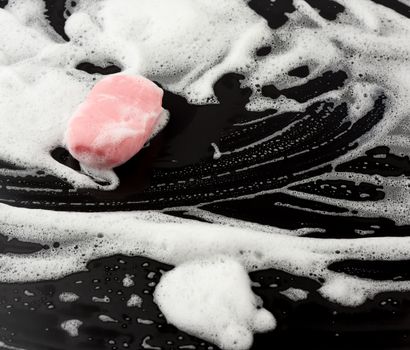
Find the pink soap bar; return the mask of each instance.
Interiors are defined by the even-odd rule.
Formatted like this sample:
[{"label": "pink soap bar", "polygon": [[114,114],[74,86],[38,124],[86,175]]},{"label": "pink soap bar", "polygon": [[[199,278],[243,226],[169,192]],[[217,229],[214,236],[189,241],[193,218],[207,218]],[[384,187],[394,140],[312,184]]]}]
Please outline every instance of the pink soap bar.
[{"label": "pink soap bar", "polygon": [[65,141],[71,154],[85,166],[102,169],[111,169],[126,162],[140,150],[151,136],[162,111],[162,104],[163,90],[149,80],[141,76],[114,75],[105,78],[98,82],[92,89],[84,102],[77,108],[68,124]]}]

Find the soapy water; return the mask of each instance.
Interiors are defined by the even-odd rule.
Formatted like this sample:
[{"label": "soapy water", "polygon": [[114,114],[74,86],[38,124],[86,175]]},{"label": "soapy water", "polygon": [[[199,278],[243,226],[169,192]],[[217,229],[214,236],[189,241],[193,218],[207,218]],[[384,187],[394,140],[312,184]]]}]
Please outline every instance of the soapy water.
[{"label": "soapy water", "polygon": [[[381,292],[410,290],[408,280],[374,279],[347,274],[345,269],[329,268],[343,261],[408,261],[410,239],[405,237],[409,223],[408,101],[409,97],[410,21],[402,14],[368,0],[334,2],[339,13],[331,18],[311,1],[293,1],[285,22],[266,21],[260,14],[256,1],[148,1],[124,1],[120,7],[114,0],[77,2],[66,14],[65,35],[71,40],[66,42],[53,31],[44,14],[45,6],[41,1],[12,1],[1,13],[0,27],[11,34],[1,38],[0,106],[0,158],[5,162],[2,170],[1,231],[10,239],[53,247],[26,254],[2,254],[0,280],[10,283],[58,278],[84,269],[90,260],[115,254],[140,255],[176,266],[172,279],[164,279],[170,292],[158,303],[169,321],[189,333],[216,342],[219,346],[249,348],[253,332],[263,329],[252,325],[251,318],[254,294],[241,287],[243,305],[209,308],[233,320],[230,334],[215,315],[205,326],[200,316],[187,327],[184,306],[172,312],[173,288],[184,283],[191,270],[201,275],[220,275],[227,263],[244,269],[238,273],[238,285],[249,285],[245,272],[274,268],[321,282],[320,294],[329,301],[356,307]],[[169,125],[145,148],[141,157],[155,158],[155,166],[144,170],[150,181],[131,185],[131,191],[124,194],[122,177],[107,171],[102,184],[86,174],[68,157],[61,159],[65,126],[70,115],[100,76],[77,69],[86,62],[102,67],[117,67],[126,73],[139,73],[159,83],[166,90],[164,107],[170,111]],[[317,217],[350,224],[339,228],[360,239],[323,239],[329,230]],[[301,214],[292,227],[278,228],[267,207]],[[8,205],[63,210],[59,212],[17,208]],[[218,280],[218,294],[231,288]],[[157,149],[161,142],[168,142],[166,154]],[[197,291],[192,287],[192,295],[200,297],[206,286]],[[249,206],[249,215],[238,209],[241,204]],[[193,310],[202,306],[187,298]],[[223,262],[213,269],[215,255]],[[236,322],[230,312],[243,315]],[[273,321],[263,331],[275,327]],[[120,210],[136,210],[126,214]],[[261,206],[263,215],[256,215]],[[124,177],[127,182],[137,179]]]}]

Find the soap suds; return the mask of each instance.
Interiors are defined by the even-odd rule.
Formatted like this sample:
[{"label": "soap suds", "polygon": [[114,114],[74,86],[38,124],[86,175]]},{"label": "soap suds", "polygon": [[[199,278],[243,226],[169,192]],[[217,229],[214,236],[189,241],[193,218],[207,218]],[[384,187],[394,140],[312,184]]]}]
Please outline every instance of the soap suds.
[{"label": "soap suds", "polygon": [[64,292],[59,295],[59,300],[62,302],[67,303],[71,303],[76,301],[80,298],[79,297],[77,294],[70,292]]},{"label": "soap suds", "polygon": [[122,281],[123,286],[127,288],[130,287],[134,286],[134,284],[135,284],[133,280],[134,276],[132,275],[126,274],[126,275]]},{"label": "soap suds", "polygon": [[61,328],[67,332],[71,337],[77,337],[79,334],[79,330],[80,326],[84,323],[82,321],[75,319],[70,319],[72,320],[63,321],[65,322],[61,323]]},{"label": "soap suds", "polygon": [[302,289],[296,288],[289,288],[279,293],[285,296],[289,299],[293,301],[298,301],[306,299],[308,296],[308,292]]},{"label": "soap suds", "polygon": [[144,338],[142,343],[141,345],[143,349],[156,350],[162,350],[161,347],[153,346],[148,343],[148,342],[151,338],[152,337],[148,336]]},{"label": "soap suds", "polygon": [[[357,305],[357,300],[364,301],[383,291],[402,290],[410,289],[410,281],[389,281],[365,280],[328,270],[327,266],[334,262],[351,259],[396,261],[410,259],[410,237],[380,237],[356,239],[322,239],[297,236],[291,231],[281,230],[266,232],[228,225],[205,223],[172,217],[156,212],[76,213],[17,208],[1,204],[0,209],[0,229],[11,238],[52,246],[52,242],[61,241],[60,247],[39,251],[28,256],[16,255],[4,255],[0,257],[0,280],[4,282],[18,282],[57,278],[78,271],[85,270],[87,262],[96,258],[115,254],[140,255],[177,266],[183,263],[222,254],[236,258],[249,271],[265,269],[274,267],[290,273],[320,280],[323,286],[319,291],[324,297],[346,305]],[[344,291],[355,290],[356,301],[349,299],[348,293],[344,294],[334,287],[336,282],[345,286]],[[30,222],[30,230],[26,229],[26,222]]]},{"label": "soap suds", "polygon": [[[1,100],[0,158],[24,167],[38,169],[65,179],[77,187],[95,187],[108,190],[118,186],[118,180],[112,171],[100,176],[85,169],[80,173],[58,163],[49,154],[52,149],[62,145],[62,137],[69,117],[101,76],[87,74],[74,68],[81,62],[88,61],[102,64],[108,60],[117,62],[127,74],[139,73],[159,82],[166,89],[185,96],[192,102],[202,103],[217,102],[212,91],[212,84],[225,73],[233,71],[244,74],[243,87],[251,87],[252,95],[248,108],[260,110],[272,107],[280,112],[304,110],[315,101],[324,100],[347,103],[350,121],[355,122],[372,107],[374,99],[384,93],[388,106],[384,118],[369,132],[358,139],[358,146],[337,159],[337,163],[350,160],[381,142],[387,142],[392,149],[401,149],[410,143],[402,133],[409,129],[407,114],[410,91],[406,77],[409,73],[410,45],[408,39],[410,28],[408,19],[390,9],[367,0],[339,1],[346,9],[333,21],[326,21],[307,3],[301,0],[294,1],[296,11],[290,14],[287,24],[274,30],[242,0],[210,2],[202,0],[188,1],[143,0],[136,5],[132,0],[123,1],[121,7],[113,0],[79,2],[66,22],[66,31],[71,40],[63,42],[50,36],[50,29],[43,11],[43,2],[34,0],[23,4],[14,0],[5,10],[0,10],[0,15],[7,18],[7,28],[12,28],[10,37],[4,37],[4,61],[0,68],[0,94],[8,97]],[[271,84],[282,90],[303,84],[328,72],[345,70],[349,80],[341,88],[310,99],[306,102],[284,96],[274,99],[264,96],[260,87]],[[384,215],[395,220],[407,221],[409,188],[403,178],[403,186],[396,186],[390,178],[383,178],[384,187],[392,190],[389,195],[396,204],[388,207],[393,209]],[[367,202],[360,206],[355,202],[343,203],[322,197],[314,200],[348,207],[350,212],[358,209],[362,216],[380,216],[382,209],[375,203]],[[310,75],[302,79],[289,76],[287,72],[303,65],[311,66]],[[224,156],[269,141],[265,138],[238,149],[216,152],[216,160],[223,160]],[[272,46],[271,54],[258,59],[254,57],[255,50],[262,46]],[[31,36],[37,37],[26,45],[13,46]],[[350,173],[339,175],[355,180],[358,176]],[[102,178],[109,183],[104,186],[95,182]],[[295,196],[302,197],[303,193],[295,191]],[[168,16],[170,8],[175,15]],[[7,95],[10,89],[17,93]]]},{"label": "soap suds", "polygon": [[118,322],[118,320],[116,320],[111,317],[107,315],[102,314],[98,316],[99,320],[103,322],[119,323]]},{"label": "soap suds", "polygon": [[188,333],[216,344],[223,349],[249,349],[253,342],[253,332],[264,332],[276,328],[276,320],[266,309],[260,308],[250,286],[250,278],[240,263],[230,258],[220,256],[215,258],[190,262],[181,265],[163,275],[154,293],[154,300],[157,304],[169,323]]},{"label": "soap suds", "polygon": [[136,307],[141,308],[142,306],[143,301],[141,297],[136,294],[131,294],[131,295],[128,301],[127,299],[127,304],[126,302],[127,307]]},{"label": "soap suds", "polygon": [[139,318],[137,318],[137,323],[141,324],[150,325],[155,323],[153,321]]},{"label": "soap suds", "polygon": [[98,303],[108,303],[110,302],[110,298],[107,296],[105,296],[101,298],[99,297],[92,297],[92,301]]},{"label": "soap suds", "polygon": [[[117,62],[127,74],[141,74],[160,83],[163,87],[196,103],[218,103],[211,86],[226,72],[237,72],[245,75],[242,85],[253,90],[248,110],[275,109],[279,112],[302,111],[320,100],[348,103],[350,123],[356,122],[373,107],[374,101],[382,95],[386,104],[385,116],[374,128],[357,139],[358,146],[328,164],[333,166],[351,160],[382,142],[395,150],[408,150],[410,76],[410,21],[396,12],[368,0],[336,0],[346,8],[335,21],[325,21],[306,1],[294,0],[296,11],[288,15],[290,21],[275,31],[242,0],[223,0],[216,2],[201,0],[140,0],[137,7],[133,0],[124,0],[120,7],[115,0],[80,1],[67,21],[65,30],[71,40],[65,43],[49,28],[42,1],[13,1],[4,10],[0,9],[0,29],[9,34],[0,38],[0,159],[25,170],[0,170],[9,176],[37,176],[37,169],[66,180],[76,188],[86,187],[110,190],[119,184],[113,171],[102,175],[110,183],[104,186],[96,183],[95,174],[75,171],[55,161],[49,153],[57,147],[64,146],[63,137],[69,117],[100,78],[75,69],[80,62],[89,61],[101,64],[108,60]],[[158,212],[77,213],[21,209],[0,204],[0,229],[8,237],[52,247],[29,255],[7,254],[0,256],[0,282],[20,282],[58,278],[85,269],[90,260],[115,254],[141,255],[174,265],[174,269],[164,275],[156,288],[155,297],[167,320],[190,333],[214,342],[225,348],[249,348],[252,342],[252,332],[271,330],[275,325],[273,316],[263,308],[258,310],[247,272],[271,268],[314,279],[323,286],[317,291],[330,301],[349,306],[357,306],[381,292],[410,290],[410,281],[380,281],[355,277],[329,270],[328,265],[343,260],[393,261],[410,259],[410,237],[362,237],[358,239],[321,239],[302,237],[310,229],[292,231],[261,226],[213,215],[191,208],[196,213],[213,224],[173,218]],[[409,180],[403,176],[382,178],[345,172],[335,172],[321,177],[382,185],[387,194],[383,202],[337,200],[288,188],[281,191],[289,195],[346,208],[364,217],[387,217],[402,225],[409,223]],[[276,99],[265,97],[259,87],[274,84],[281,92],[328,72],[344,70],[349,78],[339,89],[302,101],[283,95]],[[215,163],[270,140],[273,135],[226,152],[213,144]],[[296,79],[286,73],[302,65],[311,67],[309,78]],[[77,336],[81,320],[67,320],[60,326],[72,336]],[[263,58],[255,59],[254,51],[267,44],[273,51]],[[126,304],[131,307],[142,307],[142,299],[134,293]],[[206,294],[216,303],[207,310],[200,308]],[[303,295],[291,288],[281,293],[291,297]],[[141,347],[154,349],[146,337]],[[51,243],[59,241],[60,248],[53,248]],[[243,310],[242,315],[232,314],[233,310]],[[212,286],[203,282],[215,278]],[[100,315],[100,320],[108,320],[109,316]],[[310,178],[292,185],[305,184]],[[233,292],[237,298],[228,298]]]}]

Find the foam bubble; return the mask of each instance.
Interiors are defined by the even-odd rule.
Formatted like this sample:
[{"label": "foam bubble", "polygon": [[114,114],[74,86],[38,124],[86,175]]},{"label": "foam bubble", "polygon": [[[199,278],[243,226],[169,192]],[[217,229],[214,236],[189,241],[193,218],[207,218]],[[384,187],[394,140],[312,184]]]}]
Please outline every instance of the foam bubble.
[{"label": "foam bubble", "polygon": [[127,288],[130,287],[134,286],[134,284],[135,284],[133,280],[134,276],[132,275],[126,274],[126,275],[122,281],[123,286]]},{"label": "foam bubble", "polygon": [[257,309],[257,300],[250,287],[250,278],[240,263],[235,260],[225,257],[216,257],[211,259],[188,262],[179,266],[162,277],[154,292],[154,299],[169,322],[189,333],[214,343],[223,349],[248,349],[252,344],[253,333],[271,330],[276,327],[276,322],[271,313],[264,309]]},{"label": "foam bubble", "polygon": [[70,292],[64,292],[59,295],[59,300],[62,302],[67,303],[71,303],[76,301],[80,298],[79,297],[77,294]]},{"label": "foam bubble", "polygon": [[306,299],[308,296],[308,292],[302,289],[296,288],[292,288],[292,287],[280,292],[280,293],[285,296],[289,299],[293,301],[298,301]]},{"label": "foam bubble", "polygon": [[70,319],[72,320],[67,320],[61,323],[61,328],[67,332],[71,337],[77,337],[79,334],[79,330],[80,326],[84,323],[82,321],[75,319]]},{"label": "foam bubble", "polygon": [[127,304],[126,302],[127,307],[136,307],[141,308],[143,301],[141,297],[139,295],[135,294],[131,294],[129,300],[127,300]]},{"label": "foam bubble", "polygon": [[101,297],[103,298],[98,297],[94,297],[96,296],[92,297],[92,301],[98,303],[108,303],[110,302],[110,298],[107,296]]}]

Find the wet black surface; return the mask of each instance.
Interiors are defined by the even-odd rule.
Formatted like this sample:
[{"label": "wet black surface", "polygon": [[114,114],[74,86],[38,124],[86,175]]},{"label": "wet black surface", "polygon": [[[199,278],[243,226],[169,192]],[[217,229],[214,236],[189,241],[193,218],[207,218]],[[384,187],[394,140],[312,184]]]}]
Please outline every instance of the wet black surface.
[{"label": "wet black surface", "polygon": [[[82,202],[75,210],[143,210],[195,205],[211,212],[245,220],[290,229],[313,227],[326,229],[308,235],[323,238],[358,238],[363,231],[372,230],[374,236],[409,236],[410,228],[396,225],[392,220],[384,218],[363,218],[341,207],[308,200],[282,193],[268,193],[249,198],[237,198],[262,191],[271,190],[332,171],[331,161],[357,146],[356,140],[384,118],[385,98],[382,94],[375,100],[373,109],[353,124],[347,118],[346,103],[317,102],[304,112],[284,114],[261,120],[277,111],[249,112],[244,109],[251,91],[240,87],[241,75],[229,73],[216,83],[214,89],[220,104],[191,105],[183,98],[166,91],[163,104],[171,113],[170,123],[147,147],[129,162],[116,170],[121,180],[121,186],[113,192],[82,190],[72,192],[70,184],[43,173],[30,177],[0,176],[0,201],[20,206],[65,210],[73,210],[73,203]],[[162,272],[173,267],[140,257],[115,256],[90,262],[86,271],[55,281],[19,284],[1,284],[0,289],[0,341],[30,350],[142,349],[148,345],[165,349],[183,349],[192,344],[197,349],[211,349],[211,345],[188,335],[167,324],[152,299],[152,292]],[[253,349],[410,349],[410,293],[383,293],[359,308],[346,308],[326,301],[317,293],[321,281],[297,277],[272,269],[251,274],[255,293],[263,299],[265,307],[277,317],[279,327],[273,332],[256,336]],[[410,176],[409,156],[393,154],[387,147],[381,145],[357,158],[336,167],[336,171],[385,176]],[[316,180],[290,187],[297,191],[338,199],[379,201],[384,199],[383,188],[365,182],[358,185],[348,180]],[[409,280],[409,262],[379,262],[343,261],[332,264],[331,269],[363,278]],[[261,87],[268,97],[278,98],[281,94],[302,102],[343,85],[348,76],[342,71],[335,71],[281,92],[272,85]],[[251,0],[248,6],[267,19],[272,28],[280,28],[295,9],[291,0]],[[56,31],[67,40],[64,30],[65,1],[46,0],[48,17]],[[0,235],[0,253],[28,254],[49,247],[10,240]],[[334,1],[308,0],[309,4],[318,10],[323,19],[333,20],[344,8]],[[93,74],[111,74],[121,70],[112,63],[100,68],[94,62],[81,62],[77,68]],[[268,142],[214,160],[213,142],[224,152],[239,148],[275,134]],[[70,318],[83,321],[78,337],[70,337],[59,325]],[[62,147],[53,151],[53,158],[78,171],[79,165]],[[301,288],[309,292],[307,300],[295,302],[280,293],[290,287]],[[410,9],[397,0],[374,0],[410,17]],[[64,292],[76,293],[80,299],[71,303],[62,302],[58,296]],[[131,294],[138,294],[142,299],[142,307],[127,307]],[[294,77],[309,76],[308,66],[289,72]],[[135,286],[124,288],[122,281],[126,274],[134,276]],[[19,190],[26,187],[63,190],[52,193]],[[271,47],[262,47],[255,54],[257,60],[271,53]],[[191,214],[181,210],[167,212],[176,216],[192,218]],[[110,297],[110,303],[95,302],[92,297]],[[99,315],[111,316],[114,322],[102,322]]]},{"label": "wet black surface", "polygon": [[[79,349],[143,349],[143,344],[170,349],[182,349],[188,345],[201,349],[211,349],[211,345],[188,335],[167,324],[152,299],[152,292],[163,271],[168,271],[172,267],[143,258],[117,256],[91,262],[88,266],[88,271],[75,274],[58,281],[21,284],[2,285],[0,300],[0,340],[34,350]],[[383,293],[359,308],[346,308],[324,301],[317,292],[320,284],[309,279],[297,277],[273,269],[250,274],[255,284],[253,291],[262,298],[266,308],[274,313],[278,321],[278,329],[271,333],[256,335],[253,349],[293,349],[298,347],[322,349],[407,349],[409,341],[410,304],[406,293]],[[360,275],[373,277],[396,278],[398,273],[408,279],[408,264],[394,264],[387,269],[384,261],[370,268],[368,275],[363,275],[363,266],[357,266]],[[290,287],[301,288],[310,292],[308,299],[296,302],[290,300],[281,293]],[[71,337],[59,327],[63,321],[77,319],[83,322],[77,337]],[[128,307],[127,302],[132,294],[138,294],[142,299],[141,307]],[[58,296],[66,292],[74,293],[80,298],[73,302],[62,302]],[[126,274],[133,275],[134,286],[125,288],[121,282]],[[105,323],[99,319],[101,315],[109,316],[113,320]],[[107,296],[111,302],[93,301],[93,296],[102,299]],[[155,323],[146,324],[147,320]]]}]

